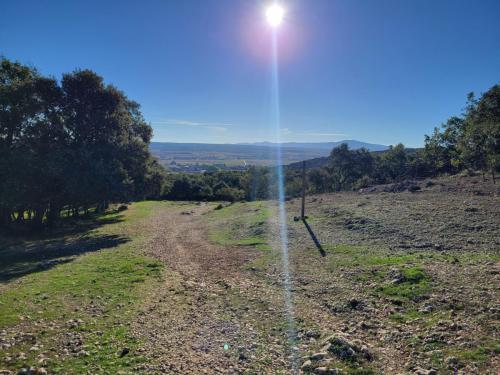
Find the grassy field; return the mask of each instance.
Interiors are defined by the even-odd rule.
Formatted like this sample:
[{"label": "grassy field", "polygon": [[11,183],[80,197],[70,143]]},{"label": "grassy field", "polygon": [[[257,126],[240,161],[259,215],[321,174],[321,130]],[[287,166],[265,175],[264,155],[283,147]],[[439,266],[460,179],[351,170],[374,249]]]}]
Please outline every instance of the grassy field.
[{"label": "grassy field", "polygon": [[0,367],[15,369],[34,367],[49,367],[52,373],[118,373],[143,360],[135,349],[141,344],[129,334],[128,321],[137,313],[142,291],[154,287],[159,281],[162,264],[154,259],[144,256],[141,248],[145,241],[147,234],[145,219],[162,205],[155,202],[144,202],[132,205],[129,210],[122,213],[111,213],[98,219],[99,227],[75,233],[17,243],[12,240],[8,241],[11,245],[0,250],[1,273],[6,282],[0,286]]},{"label": "grassy field", "polygon": [[18,371],[23,368],[44,368],[50,373],[68,374],[197,373],[212,369],[251,374],[287,374],[298,368],[304,373],[335,371],[342,374],[497,374],[500,369],[499,316],[500,239],[498,229],[500,214],[498,196],[479,182],[457,179],[443,179],[415,193],[346,193],[309,196],[306,207],[312,227],[328,254],[321,258],[302,223],[292,219],[300,211],[300,200],[287,201],[287,235],[292,287],[292,320],[285,301],[282,255],[275,202],[254,202],[233,204],[150,202],[134,203],[124,212],[111,212],[95,221],[81,221],[52,236],[20,240],[1,238],[0,257],[0,370]]}]

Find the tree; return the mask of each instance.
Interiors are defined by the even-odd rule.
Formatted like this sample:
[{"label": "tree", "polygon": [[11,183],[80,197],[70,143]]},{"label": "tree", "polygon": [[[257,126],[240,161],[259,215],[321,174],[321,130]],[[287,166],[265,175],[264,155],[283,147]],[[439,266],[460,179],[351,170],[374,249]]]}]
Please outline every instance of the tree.
[{"label": "tree", "polygon": [[317,193],[324,193],[330,191],[332,185],[332,181],[331,176],[326,168],[315,168],[307,172],[307,176],[309,183],[309,188],[312,192]]},{"label": "tree", "polygon": [[267,199],[271,196],[270,189],[270,182],[271,178],[269,169],[264,167],[251,166],[245,175],[242,179],[242,187],[245,192],[245,199],[249,201],[253,201],[259,199]]},{"label": "tree", "polygon": [[467,166],[474,169],[483,171],[483,173],[487,171],[491,173],[493,182],[495,183],[495,173],[500,167],[500,85],[495,85],[482,95],[479,100],[475,100],[472,94],[469,95],[469,102],[464,123],[463,135],[460,141],[459,149]]},{"label": "tree", "polygon": [[389,150],[383,153],[380,158],[378,168],[380,172],[379,174],[385,181],[383,182],[395,181],[400,180],[407,177],[408,167],[408,156],[406,151],[404,145],[400,143],[395,146],[390,146]]},{"label": "tree", "polygon": [[458,117],[452,117],[444,124],[442,126],[443,131],[441,131],[436,127],[432,136],[425,136],[424,160],[429,164],[436,173],[455,173],[460,170],[463,162],[463,156],[460,152],[459,148],[459,144],[463,136],[464,120]]},{"label": "tree", "polygon": [[48,219],[52,221],[63,194],[60,176],[62,155],[66,139],[59,112],[60,90],[54,79],[41,77],[35,69],[1,58],[0,65],[0,153],[1,157],[0,172],[0,224],[7,225],[13,219],[20,223],[25,220],[25,211],[29,209],[32,222],[39,226],[49,211]]},{"label": "tree", "polygon": [[105,85],[101,77],[88,69],[64,75],[62,81],[64,115],[70,136],[70,147],[73,159],[77,161],[80,172],[74,176],[72,189],[74,200],[83,206],[99,201],[98,210],[105,209],[110,201],[127,199],[127,197],[144,196],[145,192],[138,190],[145,186],[144,180],[150,166],[150,158],[148,147],[151,138],[152,130],[144,121],[138,104],[128,99],[121,91],[110,85]]},{"label": "tree", "polygon": [[63,208],[72,209],[76,215],[82,207],[86,212],[91,205],[101,212],[110,202],[160,195],[163,177],[161,166],[152,160],[148,148],[152,133],[151,127],[144,121],[138,104],[128,99],[123,92],[110,85],[105,85],[102,77],[89,70],[78,71],[64,75],[60,85],[54,78],[43,77],[33,68],[1,58],[0,66],[0,225],[6,226],[13,222],[20,224],[27,222],[39,228],[43,223],[54,224]]},{"label": "tree", "polygon": [[333,189],[336,191],[344,189],[350,188],[354,182],[363,176],[371,174],[373,170],[373,164],[374,160],[369,151],[363,148],[359,150],[353,151],[349,150],[348,144],[341,144],[341,145],[333,149],[330,155],[331,161],[328,169],[332,176]]}]

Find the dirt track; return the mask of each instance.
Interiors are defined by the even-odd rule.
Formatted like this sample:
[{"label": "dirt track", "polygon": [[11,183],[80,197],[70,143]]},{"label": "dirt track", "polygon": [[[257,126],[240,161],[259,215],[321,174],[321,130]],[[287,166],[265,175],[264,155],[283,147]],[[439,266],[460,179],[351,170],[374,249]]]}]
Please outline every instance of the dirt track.
[{"label": "dirt track", "polygon": [[[143,367],[147,372],[192,374],[209,373],[240,373],[247,369],[252,368],[259,373],[287,373],[287,363],[285,359],[286,335],[271,336],[272,341],[265,345],[269,348],[258,354],[267,338],[261,336],[261,330],[256,326],[268,321],[281,319],[279,308],[265,304],[258,309],[253,302],[281,299],[280,290],[272,290],[248,272],[242,277],[242,266],[256,255],[252,248],[218,246],[210,243],[201,216],[210,208],[203,205],[165,210],[154,218],[156,236],[150,241],[148,253],[166,262],[169,269],[166,273],[163,288],[149,295],[143,313],[135,326],[135,331],[147,344],[143,351],[159,364]],[[272,370],[259,365],[259,360],[273,362]]]}]

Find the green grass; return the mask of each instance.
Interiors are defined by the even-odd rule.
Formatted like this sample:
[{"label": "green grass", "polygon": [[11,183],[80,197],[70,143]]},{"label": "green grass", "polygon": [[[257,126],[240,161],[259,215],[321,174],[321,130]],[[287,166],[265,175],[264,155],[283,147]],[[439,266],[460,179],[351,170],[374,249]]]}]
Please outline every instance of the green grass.
[{"label": "green grass", "polygon": [[[335,272],[340,268],[348,268],[360,270],[354,276],[355,279],[362,282],[377,282],[381,285],[377,291],[383,296],[389,297],[394,300],[406,301],[411,300],[415,301],[431,291],[430,280],[423,267],[427,262],[445,261],[450,261],[446,255],[443,256],[418,252],[412,253],[386,250],[361,246],[341,245],[334,246],[326,246],[327,252],[328,268],[331,272]],[[390,269],[398,269],[401,271],[403,280],[399,283],[393,283],[386,280]],[[394,317],[395,320],[406,320],[412,317]]]},{"label": "green grass", "polygon": [[449,370],[446,366],[443,359],[449,356],[455,357],[458,360],[459,368],[465,364],[473,364],[479,367],[480,374],[482,370],[486,370],[489,362],[492,358],[500,354],[500,343],[487,339],[475,348],[467,348],[461,349],[457,348],[440,350],[432,354],[431,359],[434,366],[439,372],[440,368],[445,374]]},{"label": "green grass", "polygon": [[411,254],[399,252],[391,252],[376,248],[368,248],[364,246],[355,246],[342,244],[340,245],[331,246],[325,245],[324,247],[328,254],[329,268],[334,269],[341,267],[359,267],[382,266],[406,264],[411,263],[418,262],[423,258],[420,258],[421,254]]},{"label": "green grass", "polygon": [[428,294],[431,290],[429,283],[430,280],[422,268],[418,267],[411,267],[406,269],[402,269],[401,271],[403,278],[402,282],[385,285],[380,288],[381,293],[386,296],[401,300],[410,300],[415,301],[426,294]]},{"label": "green grass", "polygon": [[[43,344],[45,350],[61,345],[61,337],[70,332],[76,332],[83,342],[84,350],[89,353],[89,357],[72,355],[49,359],[47,363],[50,373],[74,373],[99,372],[116,373],[121,370],[131,371],[131,367],[143,359],[134,351],[140,344],[130,334],[126,323],[135,316],[138,310],[140,298],[146,290],[154,287],[158,281],[162,270],[162,264],[142,253],[142,248],[145,238],[141,233],[140,223],[150,215],[161,202],[143,202],[132,205],[129,210],[121,214],[116,213],[103,216],[99,219],[102,223],[115,222],[91,231],[75,239],[67,239],[78,246],[78,239],[96,239],[96,247],[103,236],[123,235],[126,240],[115,242],[114,246],[66,257],[62,252],[57,264],[51,268],[29,273],[0,285],[2,292],[0,296],[0,328],[20,332],[26,331],[35,334],[38,342]],[[25,363],[36,366],[37,351],[29,351],[31,343],[19,342],[14,348],[0,350],[0,368],[18,369]],[[28,360],[15,360],[9,363],[3,362],[8,353],[12,355],[20,352],[26,353]],[[71,319],[80,319],[84,322],[77,327],[70,328],[67,321]],[[124,348],[131,349],[130,354],[120,358],[118,354]]]},{"label": "green grass", "polygon": [[389,319],[394,322],[401,323],[407,323],[412,322],[412,324],[417,324],[422,327],[433,327],[437,325],[440,320],[449,320],[451,317],[451,311],[447,310],[441,310],[433,312],[428,313],[417,310],[414,306],[410,306],[406,311],[402,312],[395,312],[390,314]]},{"label": "green grass", "polygon": [[454,352],[459,359],[466,360],[471,360],[477,362],[484,362],[489,358],[493,356],[498,356],[500,353],[500,342],[489,339],[483,341],[481,345],[473,349]]},{"label": "green grass", "polygon": [[[465,262],[470,260],[470,256],[461,254],[454,255],[443,253],[417,251],[413,252],[383,249],[378,247],[357,246],[342,244],[337,245],[323,245],[328,254],[329,264],[330,268],[345,267],[368,267],[402,265],[419,265],[432,262]],[[478,259],[489,261],[494,260],[495,254],[477,255]]]},{"label": "green grass", "polygon": [[209,239],[215,243],[226,246],[254,246],[261,250],[270,250],[266,236],[266,223],[271,215],[271,211],[266,202],[258,201],[260,202],[236,203],[218,210],[214,210],[208,213],[205,217],[210,228]]}]

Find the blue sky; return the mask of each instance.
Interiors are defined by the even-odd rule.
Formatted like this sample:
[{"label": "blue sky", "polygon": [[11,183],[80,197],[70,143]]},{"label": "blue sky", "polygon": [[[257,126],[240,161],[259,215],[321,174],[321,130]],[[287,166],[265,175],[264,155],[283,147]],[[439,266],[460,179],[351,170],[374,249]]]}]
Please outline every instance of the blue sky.
[{"label": "blue sky", "polygon": [[[287,17],[279,31],[280,55],[280,93],[283,141],[306,141],[315,142],[354,139],[383,144],[402,142],[409,146],[423,145],[423,136],[452,115],[461,113],[468,91],[482,92],[500,81],[500,0],[463,1],[457,0],[282,0]],[[42,73],[60,78],[62,73],[79,68],[91,68],[141,104],[146,120],[153,125],[156,141],[225,143],[271,140],[270,119],[271,108],[270,30],[263,17],[266,1],[237,0],[55,1],[2,0],[0,4],[0,55],[38,67]]]}]

